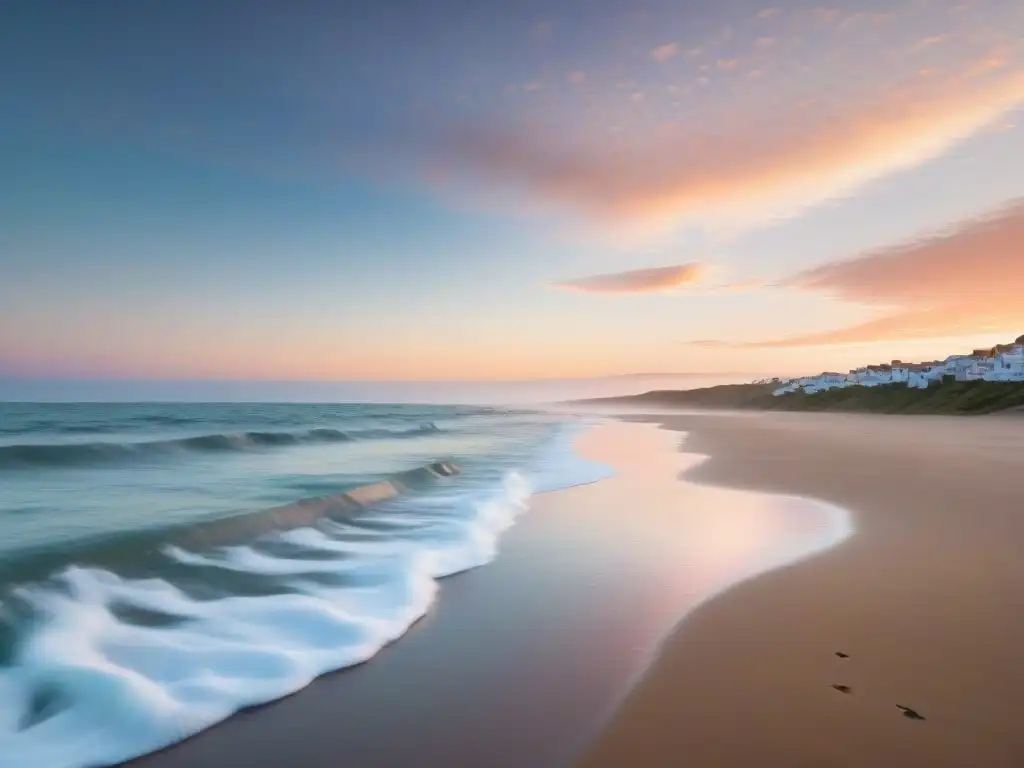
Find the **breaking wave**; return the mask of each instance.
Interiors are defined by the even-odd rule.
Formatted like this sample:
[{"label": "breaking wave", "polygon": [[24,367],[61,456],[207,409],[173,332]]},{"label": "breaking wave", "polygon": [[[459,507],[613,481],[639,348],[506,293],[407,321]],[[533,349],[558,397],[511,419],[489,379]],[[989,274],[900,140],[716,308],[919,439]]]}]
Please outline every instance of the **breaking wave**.
[{"label": "breaking wave", "polygon": [[28,467],[73,467],[151,459],[192,452],[239,452],[303,444],[332,443],[364,440],[423,437],[444,431],[432,423],[427,423],[416,427],[403,429],[390,429],[342,430],[330,428],[318,428],[300,431],[249,431],[234,433],[220,433],[141,442],[29,443],[0,446],[0,469],[20,469]]},{"label": "breaking wave", "polygon": [[115,764],[180,741],[248,707],[271,701],[299,690],[324,673],[364,662],[402,635],[431,608],[443,577],[490,563],[497,554],[500,536],[525,509],[532,493],[606,478],[609,468],[576,458],[571,446],[576,430],[561,427],[523,462],[480,465],[460,475],[450,463],[434,463],[368,486],[244,516],[241,526],[214,521],[198,538],[167,529],[145,548],[132,541],[126,562],[74,556],[49,576],[24,581],[0,597],[0,768],[89,768]]}]

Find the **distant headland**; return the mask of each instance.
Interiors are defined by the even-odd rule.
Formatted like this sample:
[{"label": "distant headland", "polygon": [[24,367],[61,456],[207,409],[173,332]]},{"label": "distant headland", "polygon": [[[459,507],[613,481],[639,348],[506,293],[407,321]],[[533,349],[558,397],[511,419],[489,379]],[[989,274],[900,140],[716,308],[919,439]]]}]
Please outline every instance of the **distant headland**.
[{"label": "distant headland", "polygon": [[658,390],[634,396],[585,401],[590,404],[646,405],[714,409],[739,409],[860,412],[873,413],[975,415],[1024,409],[1024,338],[1024,334],[1012,343],[950,356],[941,361],[910,363],[895,360],[890,363],[863,366],[844,374],[831,372],[791,379],[768,379],[745,384],[726,385],[686,390]]}]

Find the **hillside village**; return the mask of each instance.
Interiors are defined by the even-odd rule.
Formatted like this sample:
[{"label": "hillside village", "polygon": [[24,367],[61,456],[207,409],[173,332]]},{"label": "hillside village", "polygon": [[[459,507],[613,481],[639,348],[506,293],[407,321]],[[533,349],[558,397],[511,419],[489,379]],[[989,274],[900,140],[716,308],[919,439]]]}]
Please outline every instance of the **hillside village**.
[{"label": "hillside village", "polygon": [[848,373],[826,372],[813,376],[791,379],[772,393],[775,397],[802,390],[806,395],[837,388],[856,387],[873,387],[885,385],[902,384],[912,388],[926,389],[933,384],[941,383],[946,376],[960,381],[1024,382],[1024,334],[1011,344],[1001,344],[988,349],[977,349],[966,355],[951,355],[944,360],[919,363],[905,363],[897,359],[887,364],[869,365],[852,370]]}]

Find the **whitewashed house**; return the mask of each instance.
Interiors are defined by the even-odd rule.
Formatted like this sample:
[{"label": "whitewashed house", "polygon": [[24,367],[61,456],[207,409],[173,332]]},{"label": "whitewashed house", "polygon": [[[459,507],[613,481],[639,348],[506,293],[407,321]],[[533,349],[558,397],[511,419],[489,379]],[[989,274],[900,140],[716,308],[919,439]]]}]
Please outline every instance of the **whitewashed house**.
[{"label": "whitewashed house", "polygon": [[819,376],[816,386],[819,391],[823,391],[836,388],[843,388],[850,385],[847,375],[835,372],[825,372]]},{"label": "whitewashed house", "polygon": [[827,372],[818,375],[789,380],[772,393],[777,396],[801,390],[808,394],[853,386],[873,387],[903,382],[909,387],[927,389],[933,382],[939,382],[946,376],[954,377],[958,381],[979,381],[1024,382],[1024,336],[1013,344],[999,345],[993,348],[975,350],[969,355],[953,355],[942,361],[908,364],[894,359],[891,364],[871,365],[853,369],[847,374]]},{"label": "whitewashed house", "polygon": [[954,376],[957,382],[981,380],[985,374],[994,364],[994,358],[989,350],[976,350],[970,355],[958,355],[947,358],[946,365],[947,373]]},{"label": "whitewashed house", "polygon": [[774,391],[772,395],[779,396],[802,389],[807,395],[831,389],[850,386],[851,382],[846,374],[827,372],[814,376],[804,377],[792,380]]},{"label": "whitewashed house", "polygon": [[976,358],[969,367],[962,372],[962,379],[959,375],[957,380],[968,381],[977,381],[984,380],[995,368],[995,358]]},{"label": "whitewashed house", "polygon": [[779,396],[797,391],[800,387],[798,379],[788,380],[784,385],[773,391],[773,396]]},{"label": "whitewashed house", "polygon": [[910,365],[898,360],[894,360],[891,365],[890,374],[890,381],[893,383],[908,383],[910,375]]},{"label": "whitewashed house", "polygon": [[869,387],[884,385],[892,383],[892,370],[890,365],[870,365],[863,368],[851,372],[857,385]]},{"label": "whitewashed house", "polygon": [[944,362],[945,370],[947,374],[958,377],[972,365],[975,358],[971,355],[953,355],[946,358]]},{"label": "whitewashed house", "polygon": [[907,386],[914,388],[926,389],[934,382],[941,381],[942,377],[948,373],[948,368],[946,362],[936,362],[938,363],[910,365]]},{"label": "whitewashed house", "polygon": [[984,372],[983,377],[985,381],[1024,382],[1024,345],[1008,345],[992,359],[991,367]]},{"label": "whitewashed house", "polygon": [[874,372],[870,370],[868,366],[861,367],[851,370],[848,375],[848,380],[854,385],[861,386],[868,382],[872,382],[876,379]]},{"label": "whitewashed house", "polygon": [[800,388],[807,394],[813,394],[820,391],[821,377],[819,376],[812,376],[810,377],[804,377],[800,379]]},{"label": "whitewashed house", "polygon": [[969,381],[981,379],[991,360],[987,350],[976,350],[970,355],[958,355],[947,358],[945,362],[945,372],[955,377],[956,381]]}]

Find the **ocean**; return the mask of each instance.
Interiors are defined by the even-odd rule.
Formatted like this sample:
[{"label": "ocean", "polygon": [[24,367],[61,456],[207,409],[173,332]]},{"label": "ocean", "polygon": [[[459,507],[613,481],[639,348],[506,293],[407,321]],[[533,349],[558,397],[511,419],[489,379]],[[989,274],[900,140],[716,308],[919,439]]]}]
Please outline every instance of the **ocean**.
[{"label": "ocean", "polygon": [[[528,506],[530,494],[595,481],[611,473],[607,467],[575,457],[570,445],[587,422],[532,410],[474,406],[270,404],[0,403],[0,768],[80,768],[113,764],[184,739],[247,707],[289,695],[324,673],[367,661],[430,610],[442,577],[485,565],[496,556],[501,535]],[[392,478],[402,478],[400,494],[355,513],[308,516],[317,499]],[[422,469],[437,462],[453,462],[460,470],[451,477]]]}]

